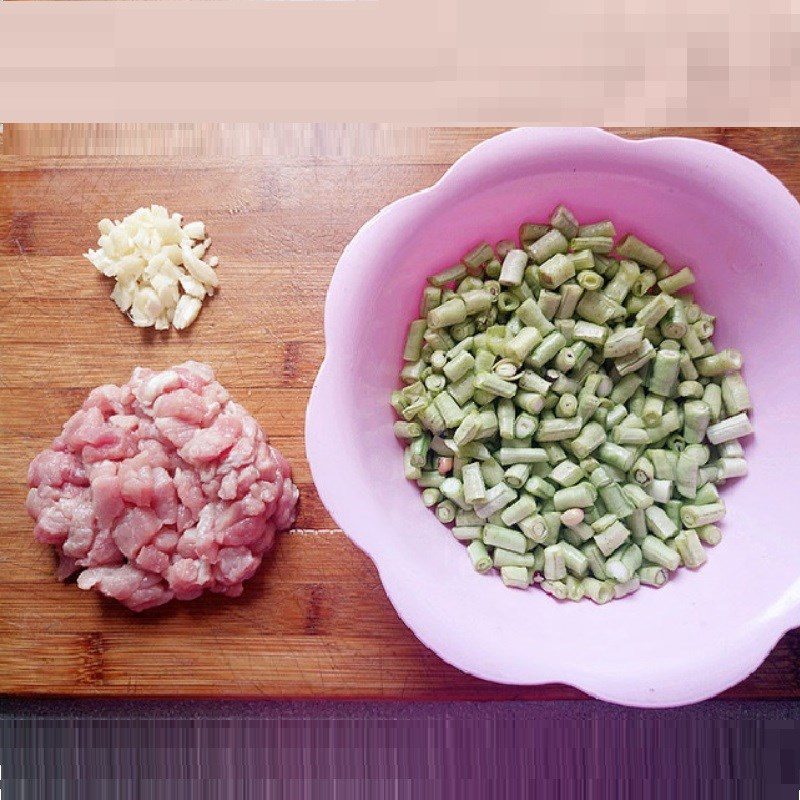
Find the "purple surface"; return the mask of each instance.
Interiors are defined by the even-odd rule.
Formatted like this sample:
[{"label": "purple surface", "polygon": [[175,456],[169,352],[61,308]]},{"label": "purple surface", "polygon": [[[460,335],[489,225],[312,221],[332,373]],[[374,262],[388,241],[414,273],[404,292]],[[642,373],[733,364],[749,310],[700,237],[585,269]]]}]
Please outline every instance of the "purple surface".
[{"label": "purple surface", "polygon": [[800,779],[799,704],[709,702],[686,708],[662,710],[623,709],[599,702],[394,704],[334,703],[54,701],[0,701],[1,798],[81,798],[288,797],[363,798],[501,796],[624,798],[796,798]]},{"label": "purple surface", "polygon": [[[317,489],[336,522],[375,562],[388,595],[402,618],[421,640],[448,662],[479,677],[507,683],[567,682],[608,701],[642,706],[679,705],[714,695],[753,672],[785,630],[800,623],[800,540],[793,529],[800,430],[794,423],[800,367],[800,328],[796,324],[800,286],[800,207],[781,183],[757,164],[725,148],[696,140],[669,138],[633,142],[591,129],[519,129],[484,142],[459,160],[434,187],[388,206],[361,229],[343,254],[332,279],[325,312],[326,356],[309,403],[306,435],[308,455]],[[672,265],[690,264],[697,273],[696,298],[718,318],[716,345],[741,348],[755,405],[756,440],[746,447],[752,475],[725,488],[724,497],[729,509],[724,541],[697,575],[683,569],[662,591],[644,590],[600,609],[591,603],[559,604],[542,593],[509,591],[496,579],[475,574],[461,547],[420,503],[416,487],[403,479],[402,452],[392,434],[389,395],[395,385],[402,343],[426,276],[455,262],[474,244],[514,236],[520,220],[545,220],[558,201],[568,204],[584,222],[612,217],[619,232],[632,231],[665,253]]]}]

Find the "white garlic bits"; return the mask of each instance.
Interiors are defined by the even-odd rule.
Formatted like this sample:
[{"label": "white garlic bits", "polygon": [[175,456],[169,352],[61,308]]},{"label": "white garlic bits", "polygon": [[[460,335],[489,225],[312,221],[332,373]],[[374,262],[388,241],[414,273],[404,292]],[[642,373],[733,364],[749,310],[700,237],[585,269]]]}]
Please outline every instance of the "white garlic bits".
[{"label": "white garlic bits", "polygon": [[97,250],[89,250],[84,256],[104,275],[115,278],[116,284],[109,297],[137,327],[154,327],[159,330],[170,328],[183,329],[192,324],[198,315],[204,298],[213,294],[220,281],[214,268],[219,264],[216,256],[203,260],[210,243],[202,220],[182,224],[182,216],[176,213],[170,214],[163,206],[153,205],[148,208],[140,208],[120,221],[102,220],[98,223],[100,234]]}]

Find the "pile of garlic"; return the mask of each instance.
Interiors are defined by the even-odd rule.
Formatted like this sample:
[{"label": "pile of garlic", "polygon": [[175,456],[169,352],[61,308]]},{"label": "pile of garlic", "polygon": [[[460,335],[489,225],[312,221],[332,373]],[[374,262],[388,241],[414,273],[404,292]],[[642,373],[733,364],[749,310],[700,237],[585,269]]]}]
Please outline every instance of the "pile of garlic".
[{"label": "pile of garlic", "polygon": [[198,221],[182,224],[182,215],[175,213],[170,215],[165,207],[153,205],[149,208],[140,208],[120,221],[102,220],[98,223],[100,234],[97,250],[90,250],[84,255],[103,275],[115,278],[116,284],[110,297],[138,328],[154,326],[157,330],[168,329],[171,323],[176,329],[185,329],[196,319],[205,295],[212,296],[219,282],[215,269],[219,261],[215,256],[203,261],[211,241],[206,235],[204,222]]}]

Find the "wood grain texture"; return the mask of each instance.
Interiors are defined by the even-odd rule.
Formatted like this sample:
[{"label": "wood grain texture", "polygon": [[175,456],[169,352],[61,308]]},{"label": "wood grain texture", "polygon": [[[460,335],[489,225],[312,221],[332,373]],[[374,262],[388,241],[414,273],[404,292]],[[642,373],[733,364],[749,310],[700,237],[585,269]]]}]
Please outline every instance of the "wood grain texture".
[{"label": "wood grain texture", "polygon": [[[322,313],[325,292],[338,255],[360,225],[388,202],[434,182],[460,154],[496,131],[488,129],[394,129],[383,126],[46,126],[5,126],[0,144],[0,462],[0,694],[508,699],[575,699],[583,694],[566,686],[510,687],[484,682],[456,671],[421,645],[399,620],[385,596],[373,565],[336,527],[315,493],[304,452],[303,421],[308,395],[324,351]],[[235,398],[247,406],[294,464],[302,499],[296,530],[280,536],[273,554],[235,602],[215,596],[138,615],[53,578],[53,554],[32,540],[32,526],[24,511],[26,465],[34,454],[49,443],[91,387],[102,382],[126,380],[133,365],[167,366],[190,357],[210,362]],[[205,306],[196,324],[184,333],[134,330],[107,298],[111,286],[79,255],[96,240],[95,222],[103,216],[118,216],[151,201],[206,221],[221,263],[222,291]],[[797,130],[701,129],[676,132],[721,142],[760,161],[800,196],[800,134]],[[742,698],[800,697],[800,633],[786,635],[758,671],[724,696]],[[639,129],[621,133],[636,137],[668,132]]]}]

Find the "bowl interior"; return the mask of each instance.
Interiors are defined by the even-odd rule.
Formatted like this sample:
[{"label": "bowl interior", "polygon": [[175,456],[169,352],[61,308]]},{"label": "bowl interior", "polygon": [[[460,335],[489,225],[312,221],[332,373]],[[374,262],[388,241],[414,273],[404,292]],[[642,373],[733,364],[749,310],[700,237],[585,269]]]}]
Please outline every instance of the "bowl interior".
[{"label": "bowl interior", "polygon": [[[754,194],[755,165],[739,158],[741,169],[721,167],[710,150],[707,159],[675,140],[673,150],[601,135],[584,142],[553,138],[534,146],[519,138],[475,169],[454,170],[437,188],[387,212],[363,231],[346,257],[358,261],[339,287],[337,315],[349,326],[329,348],[341,376],[336,422],[347,467],[341,487],[359,507],[360,544],[375,557],[382,572],[405,583],[405,609],[419,608],[429,618],[428,638],[447,642],[447,659],[500,680],[530,682],[531,676],[580,682],[589,676],[621,692],[638,673],[641,703],[680,678],[674,668],[706,670],[722,656],[747,653],[748,638],[761,635],[763,623],[799,597],[800,538],[795,533],[796,462],[800,439],[795,415],[800,367],[798,212],[773,179],[774,195]],[[420,502],[418,489],[403,478],[402,448],[393,436],[389,393],[396,387],[406,326],[416,317],[420,293],[427,276],[454,263],[474,244],[514,237],[521,221],[544,221],[560,201],[572,209],[583,223],[612,218],[619,233],[633,232],[663,252],[674,267],[689,265],[696,271],[695,297],[717,320],[715,345],[740,348],[755,407],[756,436],[745,442],[751,475],[723,487],[728,514],[723,526],[725,537],[697,574],[684,569],[661,591],[644,589],[626,600],[606,605],[558,603],[541,592],[507,590],[497,578],[474,574],[463,548]],[[713,676],[695,675],[694,681],[713,680]]]}]

